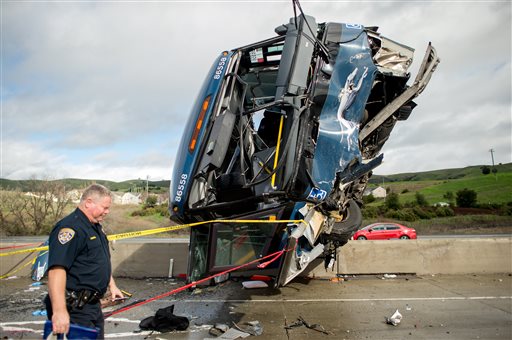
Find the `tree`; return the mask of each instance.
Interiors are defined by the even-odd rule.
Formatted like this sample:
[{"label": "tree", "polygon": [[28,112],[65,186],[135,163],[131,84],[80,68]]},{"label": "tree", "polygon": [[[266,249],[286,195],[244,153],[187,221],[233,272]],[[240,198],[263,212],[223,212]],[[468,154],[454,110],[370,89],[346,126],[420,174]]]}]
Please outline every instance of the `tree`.
[{"label": "tree", "polygon": [[416,192],[415,195],[416,202],[418,205],[423,207],[428,206],[428,202],[425,197],[424,195],[419,192]]},{"label": "tree", "polygon": [[456,192],[456,200],[457,206],[462,207],[473,207],[476,205],[477,201],[477,193],[473,190],[465,188]]},{"label": "tree", "polygon": [[386,196],[385,203],[387,210],[392,210],[390,209],[397,210],[401,208],[400,200],[399,202],[399,196],[397,193],[391,192]]},{"label": "tree", "polygon": [[364,204],[366,204],[374,202],[376,199],[373,194],[370,193],[369,195],[365,196],[363,196],[363,200]]},{"label": "tree", "polygon": [[453,192],[449,191],[448,191],[443,195],[443,199],[444,198],[450,203],[452,203],[455,197],[454,196]]},{"label": "tree", "polygon": [[488,166],[482,166],[481,168],[482,174],[486,175],[490,174],[491,170]]},{"label": "tree", "polygon": [[146,199],[145,204],[146,207],[150,208],[155,207],[155,206],[157,203],[157,196],[153,195],[149,195]]},{"label": "tree", "polygon": [[63,217],[64,211],[70,202],[70,198],[67,197],[64,185],[57,181],[43,180],[39,180],[32,178],[27,185],[29,192],[24,193],[19,190],[9,193],[9,200],[2,200],[0,209],[7,211],[11,217],[6,229],[11,233],[26,235],[38,235],[48,233],[53,225],[61,218]]}]

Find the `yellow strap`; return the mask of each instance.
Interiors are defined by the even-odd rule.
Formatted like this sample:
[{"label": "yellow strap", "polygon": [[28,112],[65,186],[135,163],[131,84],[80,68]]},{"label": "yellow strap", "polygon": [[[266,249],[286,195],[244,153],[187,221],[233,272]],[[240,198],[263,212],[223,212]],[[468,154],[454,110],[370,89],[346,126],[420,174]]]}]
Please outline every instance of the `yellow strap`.
[{"label": "yellow strap", "polygon": [[[297,224],[306,222],[303,220],[211,220],[209,221],[204,221],[187,224],[176,226],[172,226],[153,229],[109,235],[107,237],[109,241],[145,236],[159,233],[179,230],[195,226],[212,223],[273,223],[293,223]],[[47,250],[49,246],[42,246],[40,247],[32,248],[8,252],[0,253],[0,257],[25,253]]]},{"label": "yellow strap", "polygon": [[[274,164],[273,169],[275,170],[277,166],[278,162],[279,153],[280,147],[280,143],[281,139],[284,117],[285,116],[281,115],[279,129],[278,135],[276,148],[275,155]],[[275,186],[275,180],[276,174],[275,172],[272,176],[271,183],[271,187],[274,188]]]}]

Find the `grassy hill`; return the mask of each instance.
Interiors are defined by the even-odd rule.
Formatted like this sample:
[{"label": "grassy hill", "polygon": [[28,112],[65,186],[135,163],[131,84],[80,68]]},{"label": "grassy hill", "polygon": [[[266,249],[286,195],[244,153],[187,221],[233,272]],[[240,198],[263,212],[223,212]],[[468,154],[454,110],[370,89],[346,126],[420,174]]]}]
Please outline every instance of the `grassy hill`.
[{"label": "grassy hill", "polygon": [[[444,169],[413,173],[404,173],[388,175],[375,175],[370,179],[370,183],[379,184],[383,182],[423,181],[450,180],[483,176],[481,168],[484,165],[477,165],[475,166],[470,166],[462,168]],[[498,164],[494,167],[498,170],[498,178],[501,173],[512,173],[512,163]]]},{"label": "grassy hill", "polygon": [[[463,168],[445,169],[414,173],[405,173],[383,176],[375,175],[370,180],[370,187],[383,186],[399,194],[401,202],[407,202],[415,199],[415,192],[421,192],[431,204],[446,200],[443,196],[446,192],[450,191],[455,195],[457,191],[466,188],[476,191],[478,195],[478,202],[482,204],[495,203],[503,204],[512,201],[512,163],[496,165],[497,172],[496,177],[492,174],[482,175],[481,166],[471,166]],[[136,192],[145,191],[146,181],[142,179],[131,180],[120,182],[101,180],[89,180],[69,178],[56,181],[62,182],[68,190],[84,188],[90,184],[97,183],[104,185],[114,191],[127,192]],[[31,180],[16,180],[0,179],[0,188],[7,190],[19,189],[26,192],[31,190]],[[148,181],[149,192],[160,193],[167,192],[171,181],[165,180],[163,181]]]},{"label": "grassy hill", "polygon": [[446,201],[443,195],[450,191],[455,195],[457,191],[467,188],[476,191],[478,203],[483,204],[496,203],[500,204],[510,202],[512,202],[512,163],[508,163],[496,166],[498,171],[495,177],[493,174],[483,175],[480,166],[474,166],[457,169],[447,169],[416,173],[408,173],[385,176],[373,176],[370,182],[370,187],[375,187],[378,185],[388,188],[393,192],[400,194],[401,203],[415,200],[415,192],[420,192],[431,204]]},{"label": "grassy hill", "polygon": [[[141,179],[118,182],[103,180],[92,180],[68,178],[64,179],[54,180],[57,182],[63,183],[67,190],[82,189],[93,183],[97,183],[106,186],[112,191],[127,192],[136,192],[145,191],[146,187],[146,180]],[[0,179],[0,188],[7,190],[13,190],[18,189],[24,192],[30,191],[33,186],[33,180],[16,180]],[[149,191],[155,193],[162,193],[167,191],[170,185],[170,180],[163,180],[161,181],[148,181],[148,187]]]}]

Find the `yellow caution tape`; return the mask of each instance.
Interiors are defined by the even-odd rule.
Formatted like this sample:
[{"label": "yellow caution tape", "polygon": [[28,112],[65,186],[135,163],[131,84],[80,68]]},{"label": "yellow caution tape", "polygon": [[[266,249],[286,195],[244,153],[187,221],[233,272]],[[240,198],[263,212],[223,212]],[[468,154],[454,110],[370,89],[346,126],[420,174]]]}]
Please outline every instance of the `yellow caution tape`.
[{"label": "yellow caution tape", "polygon": [[32,248],[21,250],[8,252],[4,253],[0,253],[0,257],[2,256],[6,256],[19,254],[24,253],[41,251],[49,249],[48,248],[48,246],[42,246],[40,247]]},{"label": "yellow caution tape", "polygon": [[[109,241],[145,236],[159,233],[179,230],[196,226],[205,224],[216,223],[285,223],[305,223],[305,220],[209,220],[176,226],[172,226],[139,231],[116,234],[107,236]],[[8,252],[0,253],[0,257],[32,252],[47,250],[49,246],[42,246],[40,247],[32,248]]]},{"label": "yellow caution tape", "polygon": [[[35,257],[16,269],[12,270],[12,271],[0,276],[0,279],[3,279],[13,275],[14,274],[24,268],[29,265],[33,265],[36,261],[39,256],[37,256]],[[40,255],[44,255],[44,252],[43,254]]]}]

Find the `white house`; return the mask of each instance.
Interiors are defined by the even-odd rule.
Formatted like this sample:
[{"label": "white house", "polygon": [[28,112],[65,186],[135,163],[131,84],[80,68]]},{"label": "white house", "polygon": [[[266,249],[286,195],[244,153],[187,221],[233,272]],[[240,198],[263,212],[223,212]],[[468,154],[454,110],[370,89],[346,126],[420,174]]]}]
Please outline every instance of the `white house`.
[{"label": "white house", "polygon": [[80,201],[80,199],[82,194],[79,190],[75,189],[72,190],[67,192],[65,197],[74,203],[78,204]]},{"label": "white house", "polygon": [[135,195],[131,193],[125,193],[121,198],[121,204],[124,205],[130,204],[137,205],[141,203],[140,193],[139,195]]},{"label": "white house", "polygon": [[376,198],[386,198],[387,195],[386,190],[386,189],[380,186],[371,191],[371,194]]}]

